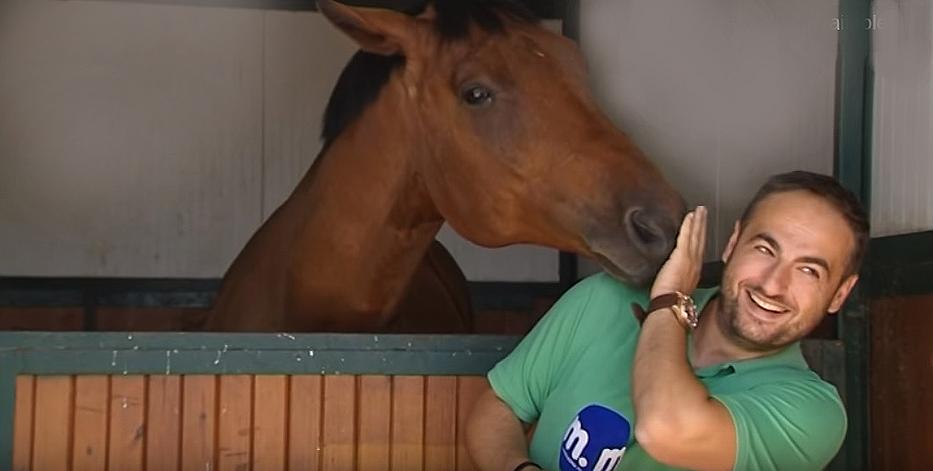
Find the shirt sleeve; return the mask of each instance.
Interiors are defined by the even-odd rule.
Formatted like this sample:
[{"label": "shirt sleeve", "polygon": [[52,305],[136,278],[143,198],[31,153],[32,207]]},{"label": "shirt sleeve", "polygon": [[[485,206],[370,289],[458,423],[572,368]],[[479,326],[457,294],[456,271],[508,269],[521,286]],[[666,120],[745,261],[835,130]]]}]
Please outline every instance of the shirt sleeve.
[{"label": "shirt sleeve", "polygon": [[487,375],[490,384],[499,398],[509,405],[518,418],[527,424],[537,420],[543,404],[575,350],[574,339],[580,326],[580,322],[593,294],[595,282],[592,277],[580,282],[563,295],[509,355],[498,363]]},{"label": "shirt sleeve", "polygon": [[737,447],[735,470],[793,470],[797,471],[822,470],[833,458],[841,447],[847,428],[846,412],[834,386],[816,379],[794,382],[767,384],[736,394],[725,394],[714,397],[726,406],[732,417],[736,429]]}]

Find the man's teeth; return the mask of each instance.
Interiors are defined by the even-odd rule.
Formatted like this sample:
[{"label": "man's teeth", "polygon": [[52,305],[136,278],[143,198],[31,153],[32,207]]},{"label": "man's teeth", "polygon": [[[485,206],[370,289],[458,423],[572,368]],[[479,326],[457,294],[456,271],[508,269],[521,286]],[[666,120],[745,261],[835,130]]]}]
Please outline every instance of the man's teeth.
[{"label": "man's teeth", "polygon": [[771,303],[757,296],[753,293],[749,292],[750,297],[754,303],[763,309],[771,312],[780,313],[787,310],[777,305]]}]

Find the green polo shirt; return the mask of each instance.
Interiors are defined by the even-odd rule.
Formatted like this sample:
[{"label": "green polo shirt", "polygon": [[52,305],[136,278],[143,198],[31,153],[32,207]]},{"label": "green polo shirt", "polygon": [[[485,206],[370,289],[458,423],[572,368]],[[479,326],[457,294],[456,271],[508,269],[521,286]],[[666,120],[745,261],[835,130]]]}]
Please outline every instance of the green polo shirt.
[{"label": "green polo shirt", "polygon": [[[529,449],[530,458],[551,471],[667,470],[672,469],[653,460],[634,440],[635,415],[631,397],[631,369],[640,328],[630,309],[632,302],[647,306],[647,292],[624,285],[604,273],[582,280],[561,298],[507,358],[495,366],[487,375],[493,389],[523,422],[537,424]],[[695,370],[695,374],[713,396],[731,412],[737,434],[736,470],[787,470],[800,471],[822,469],[837,453],[846,432],[846,415],[836,389],[809,369],[796,343],[777,353],[766,357],[720,364]],[[698,290],[693,294],[700,310],[716,294],[716,290]]]}]

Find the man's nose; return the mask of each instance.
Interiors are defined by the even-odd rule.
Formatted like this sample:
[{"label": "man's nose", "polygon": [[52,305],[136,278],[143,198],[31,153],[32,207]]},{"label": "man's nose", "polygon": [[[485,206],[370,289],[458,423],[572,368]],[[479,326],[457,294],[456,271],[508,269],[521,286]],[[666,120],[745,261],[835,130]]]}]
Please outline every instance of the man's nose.
[{"label": "man's nose", "polygon": [[779,264],[775,264],[765,273],[761,283],[761,288],[766,296],[773,297],[781,297],[787,290],[789,286],[791,277],[791,268]]}]

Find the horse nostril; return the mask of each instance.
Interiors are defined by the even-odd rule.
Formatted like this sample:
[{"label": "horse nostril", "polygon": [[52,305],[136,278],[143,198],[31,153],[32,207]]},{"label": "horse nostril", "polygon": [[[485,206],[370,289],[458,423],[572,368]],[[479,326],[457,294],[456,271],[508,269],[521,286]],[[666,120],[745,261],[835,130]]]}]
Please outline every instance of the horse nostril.
[{"label": "horse nostril", "polygon": [[665,219],[661,216],[643,208],[634,208],[628,212],[626,225],[631,240],[639,250],[651,256],[666,256],[670,249],[673,238],[672,231],[665,230]]}]

